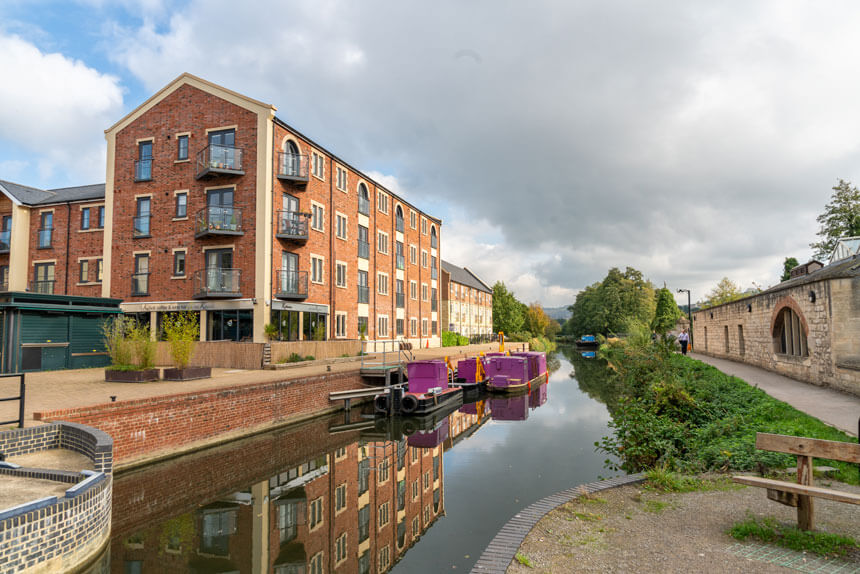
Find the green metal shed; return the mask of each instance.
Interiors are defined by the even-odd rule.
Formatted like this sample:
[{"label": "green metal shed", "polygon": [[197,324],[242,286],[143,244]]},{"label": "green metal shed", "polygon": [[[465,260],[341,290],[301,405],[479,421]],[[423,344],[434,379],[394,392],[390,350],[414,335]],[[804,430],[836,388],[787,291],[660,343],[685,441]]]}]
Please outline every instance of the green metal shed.
[{"label": "green metal shed", "polygon": [[0,296],[0,371],[7,373],[107,366],[110,361],[105,349],[101,331],[104,320],[121,312],[119,306],[121,300],[117,299],[42,294],[25,292],[2,292]]}]

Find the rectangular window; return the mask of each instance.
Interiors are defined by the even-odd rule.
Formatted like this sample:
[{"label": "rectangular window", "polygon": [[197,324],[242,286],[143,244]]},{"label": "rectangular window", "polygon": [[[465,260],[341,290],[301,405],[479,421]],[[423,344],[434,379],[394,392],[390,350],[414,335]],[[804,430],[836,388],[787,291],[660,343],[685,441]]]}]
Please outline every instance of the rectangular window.
[{"label": "rectangular window", "polygon": [[396,335],[399,336],[403,336],[404,334],[404,319],[396,319]]},{"label": "rectangular window", "polygon": [[412,526],[412,534],[413,538],[418,536],[420,533],[420,521],[418,516],[413,517]]},{"label": "rectangular window", "polygon": [[423,216],[421,219],[421,233],[425,235],[427,234],[427,221]]},{"label": "rectangular window", "polygon": [[319,179],[324,180],[324,157],[316,152],[312,152],[312,169],[313,175]]},{"label": "rectangular window", "polygon": [[324,259],[320,257],[315,255],[310,255],[311,265],[311,281],[315,283],[320,283],[320,284],[324,282]]},{"label": "rectangular window", "polygon": [[358,303],[369,303],[368,271],[358,270]]},{"label": "rectangular window", "polygon": [[389,545],[387,545],[379,550],[378,557],[379,557],[378,564],[378,572],[384,572],[390,565],[390,556]]},{"label": "rectangular window", "polygon": [[419,480],[415,479],[412,483],[412,500],[413,502],[417,500],[420,494]]},{"label": "rectangular window", "polygon": [[344,533],[336,539],[336,559],[335,563],[339,564],[347,559],[347,533]]},{"label": "rectangular window", "polygon": [[175,197],[175,218],[187,218],[187,193],[183,192],[181,193],[177,193]]},{"label": "rectangular window", "polygon": [[40,228],[38,231],[38,248],[50,248],[52,243],[53,219],[53,212],[42,212],[40,215]]},{"label": "rectangular window", "polygon": [[87,283],[89,278],[89,260],[80,260],[80,283]]},{"label": "rectangular window", "polygon": [[377,198],[378,210],[383,213],[388,214],[388,195],[381,191],[378,191]]},{"label": "rectangular window", "polygon": [[378,471],[378,477],[377,484],[381,484],[387,482],[390,477],[390,464],[387,459],[383,459],[379,464]]},{"label": "rectangular window", "polygon": [[366,259],[369,259],[369,232],[368,228],[360,225],[358,227],[358,257]]},{"label": "rectangular window", "polygon": [[81,213],[81,229],[86,230],[90,229],[91,223],[91,208],[87,207],[86,208],[82,208]]},{"label": "rectangular window", "polygon": [[378,324],[377,337],[388,337],[388,317],[381,314],[378,318]]},{"label": "rectangular window", "polygon": [[415,318],[410,318],[410,336],[415,337],[417,337],[417,319]]},{"label": "rectangular window", "polygon": [[368,331],[368,317],[359,316],[357,319],[357,332],[361,335],[367,335]]},{"label": "rectangular window", "polygon": [[390,521],[390,503],[387,501],[379,505],[378,510],[378,526],[380,529],[387,525]]},{"label": "rectangular window", "polygon": [[347,267],[346,263],[338,262],[336,264],[336,286],[338,287],[345,288],[347,285]]},{"label": "rectangular window", "polygon": [[312,229],[319,231],[324,231],[324,207],[321,205],[312,202],[312,210],[311,225]]},{"label": "rectangular window", "polygon": [[347,238],[348,220],[346,216],[337,212],[336,217],[336,236],[341,239],[346,240]]},{"label": "rectangular window", "polygon": [[427,337],[428,333],[428,321],[426,318],[422,318],[421,325],[422,323],[422,335]]},{"label": "rectangular window", "polygon": [[431,256],[431,279],[437,279],[437,260],[436,256]]},{"label": "rectangular window", "polygon": [[426,250],[422,250],[421,253],[421,264],[424,268],[428,267],[428,253]]},{"label": "rectangular window", "polygon": [[396,241],[395,249],[396,255],[396,267],[401,270],[405,269],[405,263],[404,246],[402,242]]},{"label": "rectangular window", "polygon": [[185,160],[189,159],[189,135],[177,135],[177,160]]},{"label": "rectangular window", "polygon": [[150,292],[148,291],[149,267],[150,259],[148,254],[136,254],[134,260],[134,273],[132,277],[132,295],[146,295]]},{"label": "rectangular window", "polygon": [[437,320],[436,322],[435,320],[431,322],[431,333],[432,335],[436,335],[437,333]]},{"label": "rectangular window", "polygon": [[410,259],[410,263],[414,265],[417,265],[417,247],[414,245],[410,245],[409,248]]},{"label": "rectangular window", "polygon": [[135,163],[135,181],[148,181],[152,179],[153,143],[150,139],[150,141],[140,142],[138,144],[138,159]]},{"label": "rectangular window", "polygon": [[377,281],[378,293],[381,295],[388,295],[388,275],[382,272],[378,272]]},{"label": "rectangular window", "polygon": [[416,229],[417,227],[417,215],[415,211],[410,210],[410,228],[412,229]]},{"label": "rectangular window", "polygon": [[185,269],[186,255],[186,251],[174,251],[173,272],[173,276],[178,277],[184,277],[186,273]]},{"label": "rectangular window", "polygon": [[426,283],[422,283],[421,286],[421,297],[423,301],[427,301],[429,300],[428,293],[429,293],[428,289],[428,285]]},{"label": "rectangular window", "polygon": [[319,552],[310,559],[309,565],[309,574],[323,574],[323,552]]},{"label": "rectangular window", "polygon": [[308,519],[309,529],[312,530],[323,523],[323,501],[322,496],[316,499],[311,501],[308,507]]},{"label": "rectangular window", "polygon": [[55,267],[55,263],[38,263],[34,265],[34,280],[33,291],[44,294],[54,294]]},{"label": "rectangular window", "polygon": [[339,338],[346,338],[347,312],[336,312],[336,323],[335,336]]},{"label": "rectangular window", "polygon": [[104,227],[105,217],[105,206],[100,206],[97,208],[98,212],[98,222],[97,227],[101,229],[105,228]]},{"label": "rectangular window", "polygon": [[378,251],[383,254],[388,254],[388,234],[382,231],[378,231]]},{"label": "rectangular window", "polygon": [[134,220],[133,233],[134,237],[146,237],[150,236],[151,204],[151,197],[138,197],[136,200],[136,210]]},{"label": "rectangular window", "polygon": [[103,275],[103,260],[101,259],[97,259],[96,262],[96,281],[100,283],[101,281],[102,283]]},{"label": "rectangular window", "polygon": [[347,171],[339,166],[337,166],[336,169],[337,176],[336,181],[337,179],[336,185],[339,190],[343,191],[347,191],[348,186],[347,175]]},{"label": "rectangular window", "polygon": [[[369,503],[358,510],[358,530],[359,544],[369,538],[370,513],[371,514]],[[360,480],[359,485],[359,491],[361,495],[361,488],[363,485]],[[368,459],[364,459],[364,460],[369,462]]]},{"label": "rectangular window", "polygon": [[413,280],[410,280],[410,298],[416,301],[418,297],[417,292],[417,282]]}]

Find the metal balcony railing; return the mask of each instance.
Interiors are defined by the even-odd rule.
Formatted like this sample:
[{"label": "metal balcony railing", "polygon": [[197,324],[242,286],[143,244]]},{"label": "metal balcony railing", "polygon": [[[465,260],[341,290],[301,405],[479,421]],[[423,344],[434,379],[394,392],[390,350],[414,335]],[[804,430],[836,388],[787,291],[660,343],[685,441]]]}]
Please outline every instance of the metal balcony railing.
[{"label": "metal balcony railing", "polygon": [[243,166],[243,149],[238,147],[215,144],[210,144],[197,153],[197,179],[211,175],[215,176],[223,174],[226,175],[244,175]]},{"label": "metal balcony railing", "polygon": [[283,299],[305,299],[308,295],[308,271],[279,270],[276,272],[277,278],[277,282],[276,297]]},{"label": "metal balcony railing", "polygon": [[369,303],[369,287],[367,286],[360,285],[357,287],[358,291],[358,303]]},{"label": "metal balcony railing", "polygon": [[431,301],[431,311],[433,312],[437,311],[438,305],[437,299],[435,298],[434,297]]},{"label": "metal balcony railing", "polygon": [[196,226],[195,237],[200,237],[210,235],[243,235],[242,218],[242,209],[230,206],[207,206],[196,213]]},{"label": "metal balcony railing", "polygon": [[131,276],[131,294],[135,296],[149,295],[149,280],[150,272],[145,272],[143,273],[136,273]]},{"label": "metal balcony railing", "polygon": [[358,196],[358,212],[365,215],[369,215],[370,211],[370,204],[369,199],[361,196]]},{"label": "metal balcony railing", "polygon": [[307,155],[290,153],[291,152],[278,152],[278,166],[277,177],[288,181],[305,182],[309,181],[309,160]]},{"label": "metal balcony railing", "polygon": [[396,307],[399,308],[404,308],[405,306],[405,294],[403,293],[396,293]]},{"label": "metal balcony railing", "polygon": [[396,255],[396,268],[399,269],[405,269],[405,256],[401,254],[397,254],[399,255]]},{"label": "metal balcony railing", "polygon": [[403,232],[405,227],[404,223],[404,219],[401,217],[396,217],[395,219],[396,227],[396,231]]},{"label": "metal balcony railing", "polygon": [[0,231],[0,253],[6,253],[10,251],[11,231],[7,230],[8,231]]},{"label": "metal balcony railing", "polygon": [[232,268],[217,268],[213,267],[199,270],[193,275],[193,298],[232,298],[241,297],[240,286],[241,270]]},{"label": "metal balcony railing", "polygon": [[151,216],[150,214],[133,217],[133,237],[147,237],[151,235]]},{"label": "metal balcony railing", "polygon": [[38,248],[50,248],[52,243],[52,234],[53,228],[43,228],[38,230]]},{"label": "metal balcony railing", "polygon": [[30,282],[30,291],[35,293],[46,294],[54,294],[55,279],[50,280],[34,280]]},{"label": "metal balcony railing", "polygon": [[370,242],[358,240],[358,257],[366,259],[369,259],[370,247]]},{"label": "metal balcony railing", "polygon": [[296,212],[283,210],[276,213],[277,222],[276,235],[278,238],[299,241],[305,241],[309,238],[308,221],[311,215],[307,213]]},{"label": "metal balcony railing", "polygon": [[134,181],[139,182],[152,180],[152,168],[153,160],[151,159],[134,160]]}]

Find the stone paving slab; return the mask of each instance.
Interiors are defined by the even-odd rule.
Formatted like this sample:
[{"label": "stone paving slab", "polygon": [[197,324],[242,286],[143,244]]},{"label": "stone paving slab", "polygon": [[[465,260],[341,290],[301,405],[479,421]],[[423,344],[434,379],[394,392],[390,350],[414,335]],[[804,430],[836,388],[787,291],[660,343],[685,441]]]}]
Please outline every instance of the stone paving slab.
[{"label": "stone paving slab", "polygon": [[550,511],[573,498],[583,494],[596,492],[619,486],[643,482],[646,478],[641,474],[635,474],[586,484],[562,491],[544,498],[530,505],[519,512],[505,524],[496,536],[492,539],[471,570],[472,574],[504,574],[514,558],[518,549],[527,535],[540,519]]}]

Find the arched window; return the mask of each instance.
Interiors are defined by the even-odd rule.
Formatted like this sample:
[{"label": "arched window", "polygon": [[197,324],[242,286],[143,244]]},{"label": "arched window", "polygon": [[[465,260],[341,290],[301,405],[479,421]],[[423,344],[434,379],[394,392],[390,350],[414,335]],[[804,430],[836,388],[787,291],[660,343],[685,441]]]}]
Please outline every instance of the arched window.
[{"label": "arched window", "polygon": [[366,186],[363,182],[359,183],[358,190],[358,212],[365,215],[369,215],[370,207],[369,196],[368,191]]},{"label": "arched window", "polygon": [[303,175],[307,175],[301,173],[303,167],[306,169],[306,166],[301,165],[301,160],[297,144],[291,140],[286,140],[283,147],[283,151],[280,155],[279,175],[290,177],[297,177]]},{"label": "arched window", "polygon": [[437,248],[438,246],[438,240],[435,226],[431,226],[431,248]]},{"label": "arched window", "polygon": [[404,216],[402,208],[399,204],[396,208],[395,215],[396,230],[400,232],[404,232]]},{"label": "arched window", "polygon": [[791,307],[786,306],[780,309],[773,326],[773,331],[774,353],[781,354],[800,357],[804,357],[808,356],[807,338],[804,321]]}]

